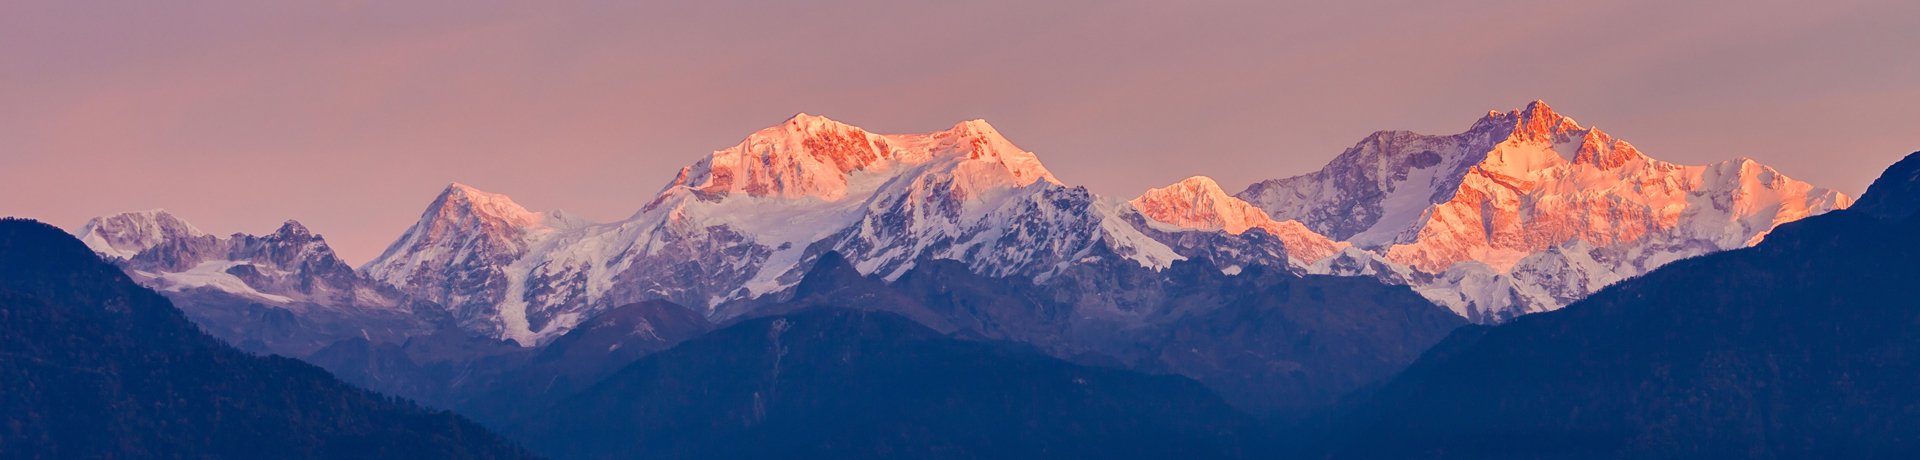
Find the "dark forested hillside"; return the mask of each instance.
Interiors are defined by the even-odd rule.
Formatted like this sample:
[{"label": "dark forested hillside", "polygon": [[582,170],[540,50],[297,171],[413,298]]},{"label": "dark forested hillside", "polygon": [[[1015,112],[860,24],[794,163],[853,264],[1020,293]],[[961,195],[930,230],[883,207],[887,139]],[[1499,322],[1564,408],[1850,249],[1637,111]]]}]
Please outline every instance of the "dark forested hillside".
[{"label": "dark forested hillside", "polygon": [[538,451],[562,458],[1137,458],[1215,458],[1238,455],[1250,421],[1198,385],[1181,377],[1142,375],[1120,370],[1077,366],[1017,345],[953,339],[893,313],[814,308],[784,315],[747,320],[642,359],[599,384],[510,430]]},{"label": "dark forested hillside", "polygon": [[[1358,277],[1302,276],[1255,265],[1230,276],[1205,260],[1181,261],[1160,271],[1119,264],[1083,264],[1043,285],[1021,278],[988,278],[950,261],[924,260],[892,283],[861,275],[842,259],[828,253],[800,284],[791,303],[764,309],[770,312],[813,305],[846,306],[895,312],[936,329],[959,335],[1029,343],[1054,355],[1086,363],[1123,367],[1151,373],[1173,373],[1198,380],[1240,408],[1258,415],[1292,419],[1328,407],[1342,395],[1393,375],[1466,321],[1447,310],[1429,303],[1407,288]],[[1099,311],[1129,310],[1154,319],[1149,325],[1098,323]]]},{"label": "dark forested hillside", "polygon": [[1606,289],[1561,311],[1526,316],[1499,327],[1463,329],[1383,387],[1344,409],[1325,434],[1332,442],[1324,451],[1336,458],[1905,458],[1920,456],[1920,333],[1920,264],[1920,195],[1919,152],[1891,168],[1860,200],[1861,208],[1814,217],[1779,227],[1756,247],[1685,260]]},{"label": "dark forested hillside", "polygon": [[664,301],[646,301],[617,308],[598,315],[539,349],[522,365],[509,370],[487,386],[484,392],[468,397],[457,409],[485,423],[505,422],[520,418],[529,412],[538,411],[587,388],[637,360],[708,332],[712,327],[705,319],[686,307]]},{"label": "dark forested hillside", "polygon": [[202,333],[163,297],[137,285],[64,231],[32,220],[0,219],[0,422],[0,458],[519,458],[526,453],[456,415],[422,409],[412,404],[348,386],[315,367],[285,358],[249,356]]}]

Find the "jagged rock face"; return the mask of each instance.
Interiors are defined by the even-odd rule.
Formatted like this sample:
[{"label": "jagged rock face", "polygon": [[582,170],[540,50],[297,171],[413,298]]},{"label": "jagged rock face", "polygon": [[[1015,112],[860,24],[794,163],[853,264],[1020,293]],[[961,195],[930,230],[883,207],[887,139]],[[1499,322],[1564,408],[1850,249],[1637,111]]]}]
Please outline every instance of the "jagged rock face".
[{"label": "jagged rock face", "polygon": [[1238,195],[1281,219],[1294,218],[1313,229],[1376,254],[1382,263],[1406,267],[1417,290],[1477,321],[1497,321],[1520,314],[1557,308],[1613,281],[1631,277],[1673,260],[1754,244],[1776,225],[1847,206],[1851,200],[1843,194],[1791,179],[1766,166],[1744,158],[1703,166],[1676,165],[1648,157],[1626,142],[1594,128],[1586,128],[1537,101],[1518,111],[1489,113],[1466,132],[1445,137],[1396,132],[1375,133],[1314,174],[1257,183]]},{"label": "jagged rock face", "polygon": [[[92,219],[79,233],[90,248],[126,269],[137,281],[163,291],[178,291],[197,288],[211,288],[273,302],[291,303],[297,300],[331,304],[340,296],[351,296],[359,275],[341,261],[319,236],[312,234],[298,222],[288,221],[274,233],[264,236],[237,234],[224,238],[202,233],[163,210],[121,214]],[[128,224],[136,228],[177,229],[174,233],[147,234],[141,238],[145,245],[114,244],[127,239],[99,235],[124,235]]]},{"label": "jagged rock face", "polygon": [[258,236],[239,233],[223,238],[203,233],[165,211],[147,211],[94,218],[78,233],[89,247],[126,271],[135,281],[165,294],[206,331],[245,350],[302,356],[343,337],[364,337],[391,342],[432,327],[432,311],[416,312],[420,305],[396,289],[364,277],[340,260],[322,238],[291,219],[270,235]]},{"label": "jagged rock face", "polygon": [[1397,238],[1400,225],[1416,217],[1425,206],[1451,197],[1450,189],[1458,186],[1458,177],[1471,167],[1469,151],[1485,152],[1495,134],[1477,130],[1453,136],[1428,136],[1409,132],[1387,131],[1374,133],[1336,158],[1325,168],[1307,175],[1255,183],[1237,196],[1267,211],[1276,220],[1295,220],[1332,239],[1370,246]]},{"label": "jagged rock face", "polygon": [[247,284],[265,292],[296,292],[304,294],[318,302],[335,303],[350,301],[361,280],[356,272],[342,261],[319,236],[311,233],[302,225],[294,221],[288,221],[274,233],[263,237],[239,234],[230,239],[229,259],[253,261],[247,264],[234,267],[228,270]]},{"label": "jagged rock face", "polygon": [[1294,246],[1271,234],[1263,231],[1249,232],[1237,235],[1219,231],[1207,231],[1170,228],[1139,213],[1126,215],[1128,221],[1135,224],[1148,236],[1169,246],[1174,252],[1188,259],[1204,259],[1218,265],[1223,273],[1232,275],[1254,266],[1270,267],[1304,273],[1307,267],[1301,267],[1301,258],[1292,257]]},{"label": "jagged rock face", "polygon": [[867,214],[840,237],[832,249],[847,253],[864,272],[896,277],[922,257],[966,261],[975,271],[989,275],[1043,277],[1089,254],[1097,247],[1116,249],[1119,256],[1149,265],[1163,265],[1177,256],[1118,220],[1112,203],[1103,203],[1083,188],[1068,188],[1049,183],[999,191],[1009,196],[970,200],[950,182],[942,182],[921,190],[909,191],[870,201]]},{"label": "jagged rock face", "polygon": [[962,122],[945,131],[911,135],[882,135],[805,113],[780,125],[756,132],[734,148],[717,151],[679,174],[659,195],[626,221],[597,225],[563,222],[513,206],[492,206],[502,212],[448,211],[449,194],[490,197],[468,203],[512,203],[504,197],[452,186],[402,239],[365,268],[372,275],[447,305],[468,327],[530,345],[563,332],[607,308],[650,299],[666,299],[698,309],[719,320],[742,311],[718,307],[785,291],[799,281],[813,259],[830,250],[845,253],[862,272],[896,276],[922,258],[962,260],[979,272],[1002,276],[1045,276],[1099,249],[1143,265],[1162,266],[1181,257],[1119,217],[1125,205],[1102,201],[1085,190],[1061,185],[1033,154],[1019,149],[983,121]]}]

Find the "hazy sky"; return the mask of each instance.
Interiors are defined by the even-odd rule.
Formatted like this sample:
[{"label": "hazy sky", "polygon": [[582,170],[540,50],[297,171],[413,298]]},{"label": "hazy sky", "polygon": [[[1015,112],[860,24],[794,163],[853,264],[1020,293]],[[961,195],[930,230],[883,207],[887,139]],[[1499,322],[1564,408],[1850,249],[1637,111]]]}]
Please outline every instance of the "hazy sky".
[{"label": "hazy sky", "polygon": [[1633,142],[1654,157],[1693,164],[1749,155],[1804,180],[1856,194],[1885,166],[1920,145],[1920,1],[1723,2],[1349,1],[1220,3],[990,2],[499,2],[15,2],[0,3],[0,214],[39,218],[74,230],[92,215],[163,206],[211,233],[266,232],[294,217],[328,238],[351,264],[367,261],[408,226],[444,185],[453,180],[509,195],[533,210],[562,209],[606,222],[630,215],[687,163],[800,111],[830,116],[878,132],[924,132],[983,117],[1023,148],[1037,152],[1061,180],[1122,198],[1193,174],[1211,175],[1234,192],[1253,181],[1313,171],[1371,131],[1394,128],[1441,134],[1461,131],[1488,109],[1514,109],[1534,99]]}]

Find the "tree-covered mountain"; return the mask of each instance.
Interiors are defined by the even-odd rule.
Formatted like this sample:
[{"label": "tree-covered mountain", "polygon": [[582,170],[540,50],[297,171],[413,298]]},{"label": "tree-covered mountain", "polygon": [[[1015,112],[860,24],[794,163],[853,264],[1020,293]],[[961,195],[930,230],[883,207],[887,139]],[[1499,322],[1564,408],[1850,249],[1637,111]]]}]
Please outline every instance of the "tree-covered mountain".
[{"label": "tree-covered mountain", "polygon": [[1189,379],[1070,364],[1015,344],[954,339],[896,314],[822,307],[743,321],[640,360],[583,393],[506,430],[540,452],[561,458],[1103,458],[1231,457],[1242,454],[1244,437],[1253,433],[1251,421]]},{"label": "tree-covered mountain", "polygon": [[432,406],[453,410],[486,424],[505,423],[569,397],[640,358],[706,333],[713,327],[691,309],[664,301],[648,301],[616,308],[591,319],[548,344],[526,349],[510,341],[486,339],[451,329],[412,338],[400,343],[382,343],[359,339],[343,340],[304,359],[337,374],[341,379],[380,392],[405,396]]},{"label": "tree-covered mountain", "polygon": [[0,219],[0,423],[0,458],[522,458],[528,453],[456,415],[423,409],[410,403],[349,386],[310,365],[284,358],[250,356],[203,333],[164,297],[138,285],[75,238],[54,227],[28,220]]},{"label": "tree-covered mountain", "polygon": [[1755,247],[1684,260],[1614,286],[1559,311],[1527,316],[1497,327],[1463,329],[1425,355],[1401,375],[1343,409],[1324,432],[1304,434],[1331,440],[1322,453],[1335,458],[1908,458],[1920,455],[1920,359],[1920,298],[1912,287],[1920,275],[1920,194],[1920,152],[1894,165],[1862,195],[1858,209],[1830,213],[1781,226]]},{"label": "tree-covered mountain", "polygon": [[[780,305],[757,307],[767,313],[817,306],[847,307],[894,312],[956,336],[1028,343],[1054,356],[1084,363],[1185,376],[1201,382],[1239,408],[1257,415],[1293,419],[1330,406],[1342,395],[1392,376],[1466,320],[1426,301],[1406,287],[1387,285],[1364,277],[1296,276],[1283,267],[1239,266],[1230,274],[1205,259],[1179,261],[1160,271],[1119,263],[1084,263],[1062,273],[1045,285],[1022,279],[994,278],[972,273],[965,265],[950,261],[924,260],[892,282],[859,273],[845,260],[829,252],[797,286],[794,299]],[[1128,312],[1129,316],[1116,319],[1084,314],[1086,310]]]}]

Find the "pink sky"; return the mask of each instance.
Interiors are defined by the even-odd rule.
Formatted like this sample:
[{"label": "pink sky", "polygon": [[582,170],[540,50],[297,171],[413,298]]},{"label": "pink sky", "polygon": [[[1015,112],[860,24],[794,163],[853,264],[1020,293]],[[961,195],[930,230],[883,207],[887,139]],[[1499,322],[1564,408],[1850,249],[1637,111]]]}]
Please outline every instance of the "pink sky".
[{"label": "pink sky", "polygon": [[604,2],[557,5],[550,2],[7,2],[0,16],[0,214],[38,218],[73,229],[95,214],[163,207],[213,233],[265,233],[292,217],[325,235],[351,264],[376,256],[452,180],[507,194],[534,210],[562,209],[605,222],[625,217],[640,207],[678,168],[796,112],[818,113],[880,132],[930,132],[970,118],[986,118],[1021,147],[1035,151],[1062,180],[1121,198],[1195,174],[1211,175],[1233,192],[1254,181],[1314,170],[1373,130],[1457,133],[1488,109],[1512,109],[1536,98],[1670,161],[1696,164],[1747,155],[1802,179],[1857,195],[1885,165],[1920,146],[1920,1],[1849,2],[1332,2],[1209,4],[1074,2],[683,2]]}]

